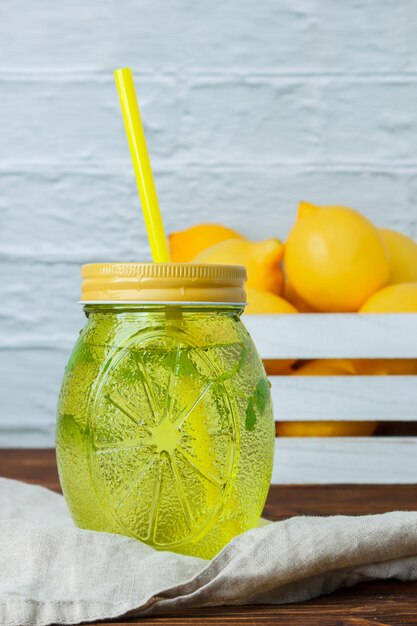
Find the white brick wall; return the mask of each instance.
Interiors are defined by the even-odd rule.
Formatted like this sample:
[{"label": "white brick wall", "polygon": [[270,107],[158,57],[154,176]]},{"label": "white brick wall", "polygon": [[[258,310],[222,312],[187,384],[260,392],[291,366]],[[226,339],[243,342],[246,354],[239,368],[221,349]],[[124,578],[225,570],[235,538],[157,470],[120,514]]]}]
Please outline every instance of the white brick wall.
[{"label": "white brick wall", "polygon": [[417,0],[279,0],[207,2],[200,0],[74,0],[70,2],[3,0],[0,5],[0,251],[2,294],[0,301],[0,445],[51,445],[53,440],[55,402],[64,365],[83,318],[77,305],[80,264],[87,261],[149,259],[112,73],[116,66],[131,65],[134,72],[167,229],[181,228],[202,220],[219,220],[254,237],[286,236],[300,197],[319,203],[343,203],[357,207],[381,225],[397,227],[417,237]]}]

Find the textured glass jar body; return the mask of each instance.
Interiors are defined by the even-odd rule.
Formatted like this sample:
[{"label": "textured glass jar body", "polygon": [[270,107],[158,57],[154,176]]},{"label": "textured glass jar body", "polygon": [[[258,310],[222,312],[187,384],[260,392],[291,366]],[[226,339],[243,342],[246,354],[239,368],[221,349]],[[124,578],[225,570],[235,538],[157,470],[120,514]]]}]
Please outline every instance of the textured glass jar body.
[{"label": "textured glass jar body", "polygon": [[61,485],[74,520],[80,527],[128,535],[158,548],[208,558],[212,557],[234,536],[257,525],[267,495],[272,471],[274,440],[274,426],[269,388],[262,363],[239,315],[242,310],[235,306],[135,305],[94,305],[85,306],[88,320],[80,335],[66,369],[58,405],[57,454]]}]

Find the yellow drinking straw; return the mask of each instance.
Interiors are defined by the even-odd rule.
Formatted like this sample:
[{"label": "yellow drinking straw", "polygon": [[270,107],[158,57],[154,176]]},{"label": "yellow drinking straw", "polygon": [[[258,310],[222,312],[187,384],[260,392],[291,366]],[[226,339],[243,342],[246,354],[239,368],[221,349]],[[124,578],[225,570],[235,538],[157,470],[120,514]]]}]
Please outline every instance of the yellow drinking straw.
[{"label": "yellow drinking straw", "polygon": [[132,73],[129,68],[121,68],[114,72],[124,121],[140,199],[153,260],[156,264],[170,262],[170,256],[155,186],[143,128],[136,96]]}]

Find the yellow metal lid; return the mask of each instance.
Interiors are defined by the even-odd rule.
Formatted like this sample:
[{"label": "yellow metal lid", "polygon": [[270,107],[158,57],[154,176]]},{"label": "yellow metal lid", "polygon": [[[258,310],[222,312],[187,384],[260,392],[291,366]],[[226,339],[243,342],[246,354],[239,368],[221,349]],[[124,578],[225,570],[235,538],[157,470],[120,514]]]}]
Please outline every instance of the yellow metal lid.
[{"label": "yellow metal lid", "polygon": [[81,301],[85,303],[149,302],[158,303],[168,302],[189,303],[246,303],[246,297],[244,286],[246,279],[246,270],[243,266],[178,263],[98,263],[83,265],[81,272],[82,280]]}]

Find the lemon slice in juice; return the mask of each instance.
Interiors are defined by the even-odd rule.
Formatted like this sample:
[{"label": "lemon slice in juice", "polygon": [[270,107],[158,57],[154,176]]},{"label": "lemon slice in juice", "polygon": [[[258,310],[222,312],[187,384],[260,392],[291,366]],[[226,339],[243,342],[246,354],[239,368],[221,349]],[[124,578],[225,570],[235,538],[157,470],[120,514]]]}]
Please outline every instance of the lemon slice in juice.
[{"label": "lemon slice in juice", "polygon": [[89,414],[89,451],[90,467],[95,487],[104,507],[112,516],[121,533],[135,537],[157,548],[174,550],[205,535],[216,522],[224,504],[235,466],[238,431],[233,408],[214,351],[194,346],[191,338],[184,333],[161,329],[143,332],[114,354],[106,364],[97,383]]}]

